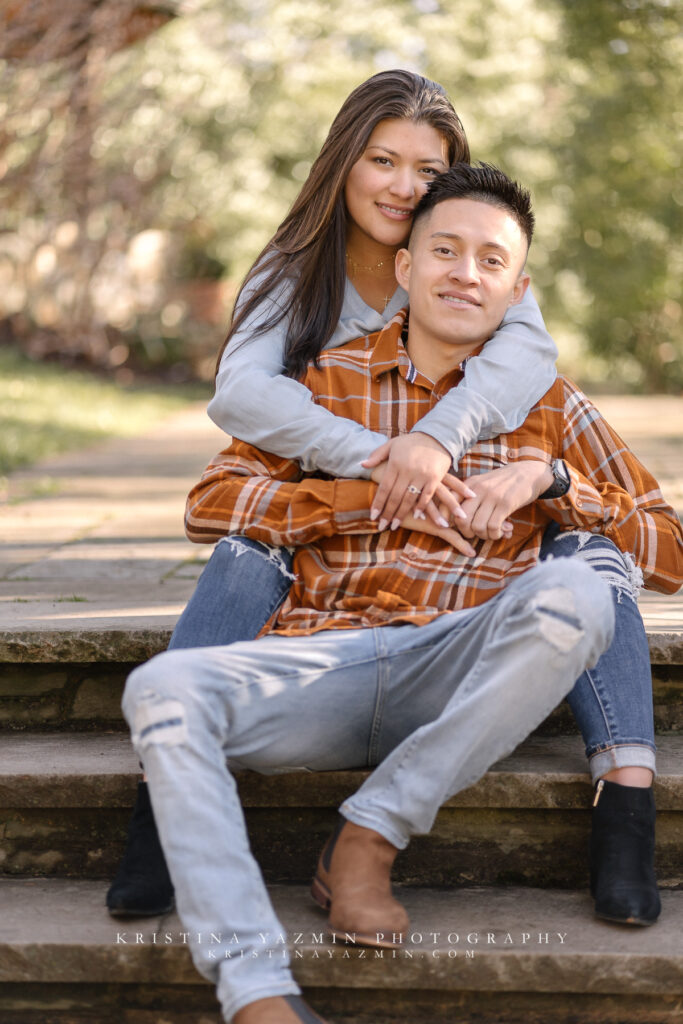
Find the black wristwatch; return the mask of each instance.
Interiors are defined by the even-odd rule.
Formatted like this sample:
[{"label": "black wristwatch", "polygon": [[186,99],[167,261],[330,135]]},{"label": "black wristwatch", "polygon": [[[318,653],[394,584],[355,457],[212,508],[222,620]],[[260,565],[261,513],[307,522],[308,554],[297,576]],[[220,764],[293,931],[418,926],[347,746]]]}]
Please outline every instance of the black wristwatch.
[{"label": "black wristwatch", "polygon": [[571,485],[571,480],[566,466],[563,460],[559,459],[554,459],[550,465],[553,476],[553,482],[550,487],[539,496],[540,499],[551,499],[564,496],[568,491]]}]

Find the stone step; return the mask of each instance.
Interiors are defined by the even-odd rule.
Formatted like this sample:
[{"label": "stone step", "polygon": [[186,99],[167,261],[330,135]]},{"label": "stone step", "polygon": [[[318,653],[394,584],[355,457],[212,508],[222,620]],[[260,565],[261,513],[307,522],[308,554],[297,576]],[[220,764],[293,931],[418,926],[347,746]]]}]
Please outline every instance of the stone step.
[{"label": "stone step", "polygon": [[[548,1024],[672,1024],[679,1020],[683,988],[683,892],[664,892],[662,919],[651,929],[629,929],[594,920],[589,893],[521,888],[452,890],[397,888],[397,893],[411,916],[411,932],[405,949],[382,953],[331,943],[325,932],[325,919],[302,886],[275,886],[270,891],[293,957],[292,968],[313,1006],[334,1024]],[[221,1019],[211,986],[192,967],[183,927],[175,915],[122,924],[111,920],[102,907],[102,886],[96,882],[49,879],[0,879],[0,1018],[4,1024],[58,1024],[219,1024]]]},{"label": "stone step", "polygon": [[[121,712],[121,699],[126,679],[137,662],[108,661],[104,657],[101,661],[27,662],[0,662],[0,732],[23,730],[65,732],[103,730],[128,731]],[[683,664],[657,663],[652,665],[655,724],[657,733],[683,733]],[[537,730],[539,735],[576,734],[577,730],[569,707],[564,701]],[[101,647],[87,651],[91,655],[106,653]],[[143,651],[150,649],[146,646],[135,649],[142,659]]]},{"label": "stone step", "polygon": [[[0,629],[0,663],[48,664],[77,663],[139,663],[166,649],[172,632],[170,628],[131,625],[127,627],[98,626],[95,620],[89,620],[87,626],[83,621],[71,626],[66,623],[56,630],[46,625],[39,629],[18,626],[14,629]],[[659,665],[683,665],[683,593],[668,598],[643,591],[640,608],[646,626],[652,663]]]},{"label": "stone step", "polygon": [[[429,837],[417,837],[397,859],[396,878],[408,884],[460,886],[498,884],[574,887],[587,885],[587,848],[592,792],[579,737],[533,737],[496,765],[475,785],[453,797],[441,810]],[[8,734],[0,746],[0,873],[111,878],[122,853],[139,767],[127,737],[121,734]],[[269,882],[305,882],[311,877],[320,850],[334,824],[337,807],[364,781],[365,770],[265,776],[250,772],[237,773],[253,849]],[[683,737],[666,736],[659,739],[657,782],[658,828],[657,866],[661,885],[672,889],[683,884]]]}]

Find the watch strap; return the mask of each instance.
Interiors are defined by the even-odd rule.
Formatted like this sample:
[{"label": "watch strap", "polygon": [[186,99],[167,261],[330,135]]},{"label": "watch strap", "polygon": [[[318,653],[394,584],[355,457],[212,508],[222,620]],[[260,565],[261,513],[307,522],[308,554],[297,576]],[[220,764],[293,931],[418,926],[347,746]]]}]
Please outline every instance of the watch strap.
[{"label": "watch strap", "polygon": [[548,489],[538,496],[541,500],[557,498],[564,496],[568,491],[571,485],[571,479],[565,463],[562,459],[554,459],[550,465],[553,476],[553,482]]}]

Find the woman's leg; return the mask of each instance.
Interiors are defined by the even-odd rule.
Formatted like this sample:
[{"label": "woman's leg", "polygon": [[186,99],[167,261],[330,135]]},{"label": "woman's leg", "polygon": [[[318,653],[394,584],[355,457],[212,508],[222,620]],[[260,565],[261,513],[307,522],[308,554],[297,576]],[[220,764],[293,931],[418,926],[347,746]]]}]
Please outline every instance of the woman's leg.
[{"label": "woman's leg", "polygon": [[225,645],[244,640],[254,639],[285,597],[294,578],[291,572],[292,556],[288,549],[274,548],[248,538],[231,536],[224,539],[217,544],[198,581],[195,591],[178,621],[168,645],[169,649]]},{"label": "woman's leg", "polygon": [[615,635],[612,643],[593,669],[585,671],[567,697],[584,740],[593,782],[597,784],[593,815],[591,850],[591,886],[598,915],[625,923],[654,923],[660,908],[653,865],[655,812],[651,786],[655,770],[655,746],[649,649],[645,629],[635,600],[642,580],[632,562],[605,537],[582,532],[560,533],[551,528],[544,539],[541,558],[577,555],[585,559],[611,585],[615,615]]},{"label": "woman's leg", "polygon": [[[228,645],[237,641],[254,639],[285,598],[292,581],[291,554],[287,549],[277,549],[244,537],[228,537],[217,544],[199,579],[196,589],[178,622],[169,643],[169,649]],[[144,916],[167,912],[173,906],[173,888],[157,833],[146,782],[141,780],[129,827],[127,844],[119,869],[106,897],[107,907],[114,916]]]}]

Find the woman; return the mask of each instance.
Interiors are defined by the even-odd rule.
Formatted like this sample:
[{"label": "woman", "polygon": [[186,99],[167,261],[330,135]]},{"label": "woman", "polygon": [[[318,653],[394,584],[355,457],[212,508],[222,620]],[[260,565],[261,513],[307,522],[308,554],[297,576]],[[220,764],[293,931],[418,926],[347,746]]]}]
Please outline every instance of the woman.
[{"label": "woman", "polygon": [[[293,207],[248,274],[238,298],[216,377],[216,393],[208,411],[225,431],[283,457],[298,458],[305,469],[345,477],[366,475],[379,464],[385,468],[372,512],[382,528],[396,528],[410,511],[430,530],[448,525],[444,514],[462,518],[458,499],[472,494],[448,472],[474,440],[514,429],[553,382],[556,351],[532,295],[511,310],[484,349],[487,358],[469,362],[463,384],[442,398],[411,433],[389,440],[314,405],[296,378],[321,350],[380,329],[407,301],[393,275],[393,258],[409,234],[412,210],[434,176],[458,160],[469,160],[469,150],[461,123],[441,87],[407,71],[387,71],[364,82],[345,101]],[[592,878],[598,914],[623,922],[651,923],[660,911],[652,863],[654,824],[651,784],[654,767],[654,743],[647,643],[624,560],[608,540],[563,534],[558,554],[579,552],[609,577],[615,597],[618,637],[596,667],[579,679],[569,699],[585,741],[594,781],[601,780],[599,810],[594,815]],[[171,648],[226,644],[255,637],[285,596],[291,580],[289,554],[241,537],[219,542],[171,639]],[[145,784],[141,782],[124,861],[106,900],[112,914],[162,913],[172,905],[172,888],[156,833]],[[620,697],[625,658],[633,685],[626,700]],[[464,537],[457,545],[464,553],[474,553]],[[546,554],[554,550],[549,537]]]}]

